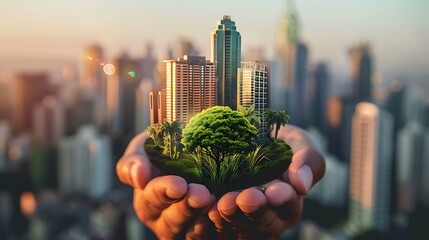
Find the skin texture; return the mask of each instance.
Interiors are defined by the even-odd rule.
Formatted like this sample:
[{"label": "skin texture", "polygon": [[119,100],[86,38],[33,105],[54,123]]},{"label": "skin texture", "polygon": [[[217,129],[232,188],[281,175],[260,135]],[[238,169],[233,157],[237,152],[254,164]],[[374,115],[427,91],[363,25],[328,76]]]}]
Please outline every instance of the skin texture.
[{"label": "skin texture", "polygon": [[183,178],[176,176],[160,176],[158,170],[151,165],[146,154],[143,149],[143,145],[147,137],[146,133],[140,133],[130,143],[122,158],[118,162],[116,168],[119,179],[134,188],[134,208],[139,219],[145,224],[161,239],[276,239],[280,234],[298,221],[301,215],[303,207],[302,196],[306,195],[312,186],[323,177],[325,170],[324,158],[318,153],[304,131],[296,127],[287,125],[279,130],[278,137],[285,140],[291,147],[294,153],[291,165],[281,178],[264,185],[266,188],[265,193],[255,188],[249,188],[239,192],[228,192],[216,202],[205,186],[198,184],[188,184]]}]

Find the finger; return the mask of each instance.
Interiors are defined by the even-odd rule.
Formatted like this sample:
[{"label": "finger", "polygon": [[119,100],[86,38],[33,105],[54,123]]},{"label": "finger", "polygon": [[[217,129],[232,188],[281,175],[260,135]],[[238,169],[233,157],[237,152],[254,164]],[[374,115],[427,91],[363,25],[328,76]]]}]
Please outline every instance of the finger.
[{"label": "finger", "polygon": [[217,208],[217,204],[214,204],[210,210],[208,214],[209,219],[212,221],[215,227],[216,235],[216,239],[229,239],[229,236],[231,236],[232,232],[231,226],[224,220],[220,214],[218,209]]},{"label": "finger", "polygon": [[143,189],[149,180],[155,176],[159,175],[159,171],[155,168],[152,165],[148,159],[149,159],[143,148],[144,141],[147,139],[147,135],[143,132],[135,137],[130,143],[124,155],[118,162],[116,166],[116,169],[118,177],[122,182],[131,186],[135,188],[139,188]]},{"label": "finger", "polygon": [[188,184],[188,191],[185,198],[179,202],[173,204],[162,212],[159,220],[157,224],[158,229],[169,229],[167,238],[175,238],[185,233],[190,224],[195,220],[198,215],[203,213],[207,214],[213,202],[213,199],[208,190],[205,186],[198,184]]},{"label": "finger", "polygon": [[291,185],[281,181],[277,181],[267,187],[265,194],[271,209],[274,209],[280,219],[286,220],[290,225],[295,223],[299,218],[302,212],[302,200],[298,194],[295,190]]},{"label": "finger", "polygon": [[291,148],[294,154],[292,158],[292,161],[288,169],[283,176],[284,180],[291,183],[293,187],[297,189],[298,193],[302,195],[306,195],[312,186],[316,183],[323,177],[325,170],[325,163],[323,157],[315,150],[314,145],[304,130],[287,124],[286,126],[281,128],[279,132],[279,137],[286,141]]},{"label": "finger", "polygon": [[267,199],[264,194],[264,193],[259,190],[255,188],[251,188],[247,189],[243,190],[245,191],[240,192],[236,199],[236,203],[237,205],[244,214],[252,219],[252,218],[256,218],[260,216],[267,206]]},{"label": "finger", "polygon": [[191,225],[185,235],[185,239],[209,239],[215,235],[213,224],[205,215],[198,215],[195,220]]},{"label": "finger", "polygon": [[128,155],[129,154],[145,154],[144,149],[144,144],[148,137],[146,131],[142,131],[133,138],[128,145],[126,150],[125,151],[124,156]]},{"label": "finger", "polygon": [[137,192],[139,196],[134,198],[134,207],[137,212],[142,214],[146,220],[151,221],[158,219],[162,212],[173,203],[179,201],[186,195],[187,191],[187,185],[186,181],[182,178],[177,176],[161,176],[163,177],[158,177],[149,182],[145,189]]},{"label": "finger", "polygon": [[250,188],[245,190],[239,194],[236,200],[237,205],[243,213],[247,216],[250,223],[246,224],[247,228],[242,231],[243,236],[257,236],[257,239],[266,239],[275,236],[279,235],[285,228],[286,223],[278,217],[277,212],[267,206],[268,200],[264,193],[259,190],[254,188]]},{"label": "finger", "polygon": [[309,192],[310,188],[322,178],[324,174],[325,170],[325,163],[323,158],[318,152],[311,148],[307,148],[297,152],[293,155],[291,164],[286,172],[287,176],[286,178],[297,191],[301,195],[305,195]]},{"label": "finger", "polygon": [[237,213],[238,207],[236,203],[236,199],[239,194],[239,192],[228,192],[222,196],[218,202],[217,207],[218,210],[220,215],[224,220],[228,222],[232,222],[233,220],[234,215]]}]

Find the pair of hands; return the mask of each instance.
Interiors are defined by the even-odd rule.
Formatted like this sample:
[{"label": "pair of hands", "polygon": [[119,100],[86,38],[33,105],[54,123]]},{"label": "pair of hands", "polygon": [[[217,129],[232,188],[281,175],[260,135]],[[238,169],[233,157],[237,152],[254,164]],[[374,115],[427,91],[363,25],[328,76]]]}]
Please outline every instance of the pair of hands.
[{"label": "pair of hands", "polygon": [[187,183],[182,177],[171,175],[161,176],[159,170],[152,165],[142,146],[148,137],[145,132],[139,134],[129,144],[123,156],[118,162],[116,168],[119,179],[134,188],[133,205],[139,219],[157,235],[159,239],[275,239],[286,229],[297,222],[301,215],[303,207],[302,196],[306,195],[312,186],[323,177],[325,169],[323,157],[315,150],[311,142],[304,131],[296,127],[287,125],[279,130],[279,137],[287,142],[291,147],[294,154],[290,165],[281,178],[264,185],[266,190],[263,192],[254,187],[246,189],[240,192],[228,192],[217,201],[205,186],[199,184]]}]

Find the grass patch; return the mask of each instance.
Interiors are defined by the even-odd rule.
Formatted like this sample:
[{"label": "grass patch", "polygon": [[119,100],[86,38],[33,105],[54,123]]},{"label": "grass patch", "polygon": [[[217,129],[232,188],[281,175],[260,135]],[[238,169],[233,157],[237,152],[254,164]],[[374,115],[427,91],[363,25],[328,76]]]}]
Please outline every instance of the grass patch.
[{"label": "grass patch", "polygon": [[167,175],[177,175],[182,177],[189,183],[195,183],[204,184],[213,193],[219,198],[226,192],[244,189],[253,186],[258,186],[280,177],[290,164],[293,154],[290,147],[283,140],[279,140],[275,143],[273,142],[266,146],[260,146],[254,151],[248,154],[236,154],[227,156],[221,165],[221,170],[219,176],[216,176],[216,161],[205,155],[190,154],[185,150],[180,158],[176,160],[172,160],[167,156],[162,154],[163,148],[155,145],[152,139],[148,139],[145,143],[144,147],[152,164],[161,170],[161,172]]}]

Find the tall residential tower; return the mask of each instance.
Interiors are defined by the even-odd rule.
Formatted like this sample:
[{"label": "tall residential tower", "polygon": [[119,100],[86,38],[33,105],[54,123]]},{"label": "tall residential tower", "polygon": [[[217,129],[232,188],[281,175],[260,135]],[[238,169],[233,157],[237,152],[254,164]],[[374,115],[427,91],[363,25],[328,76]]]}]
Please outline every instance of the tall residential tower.
[{"label": "tall residential tower", "polygon": [[241,62],[241,68],[238,69],[238,89],[237,93],[238,97],[237,100],[239,104],[246,108],[250,107],[253,104],[255,104],[255,111],[259,112],[260,114],[261,127],[259,128],[258,141],[263,141],[267,138],[268,134],[268,129],[264,126],[266,126],[266,122],[263,113],[270,107],[269,90],[269,67],[268,63],[257,61],[253,62]]},{"label": "tall residential tower", "polygon": [[380,109],[376,105],[366,102],[361,102],[356,107],[352,123],[352,139],[350,169],[350,183],[349,187],[350,207],[349,215],[350,219],[350,230],[354,233],[358,233],[370,229],[374,229],[383,232],[388,231],[390,222],[389,212],[390,206],[390,189],[392,158],[393,121],[391,115]]},{"label": "tall residential tower", "polygon": [[185,56],[176,60],[169,60],[165,61],[166,65],[166,119],[169,121],[179,121],[186,124],[192,116],[203,110],[216,105],[216,80],[215,67],[214,63],[206,60],[205,57],[189,56]]}]

